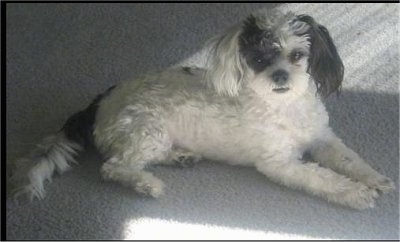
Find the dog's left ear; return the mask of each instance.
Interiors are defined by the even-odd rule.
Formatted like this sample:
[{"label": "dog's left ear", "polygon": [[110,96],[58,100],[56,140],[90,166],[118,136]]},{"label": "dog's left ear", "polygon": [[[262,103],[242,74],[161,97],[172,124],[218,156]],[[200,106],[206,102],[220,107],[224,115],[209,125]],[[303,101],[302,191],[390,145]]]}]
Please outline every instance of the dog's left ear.
[{"label": "dog's left ear", "polygon": [[310,26],[306,33],[310,36],[310,40],[311,44],[308,70],[307,70],[314,80],[316,84],[318,93],[323,97],[325,97],[334,92],[340,92],[341,85],[344,75],[344,67],[340,57],[326,27],[319,24],[311,17],[307,15],[297,15],[297,20],[305,23]]}]

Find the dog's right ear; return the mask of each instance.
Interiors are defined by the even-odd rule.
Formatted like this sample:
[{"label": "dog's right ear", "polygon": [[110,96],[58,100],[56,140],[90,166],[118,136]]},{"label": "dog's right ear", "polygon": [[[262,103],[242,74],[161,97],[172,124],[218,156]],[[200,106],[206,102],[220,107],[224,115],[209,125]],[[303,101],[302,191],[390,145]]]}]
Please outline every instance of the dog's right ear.
[{"label": "dog's right ear", "polygon": [[208,43],[211,47],[208,58],[208,66],[205,79],[210,86],[216,90],[216,92],[222,95],[235,96],[237,95],[243,84],[245,75],[242,60],[239,51],[238,37],[240,33],[237,28],[233,27],[228,32],[213,39]]}]

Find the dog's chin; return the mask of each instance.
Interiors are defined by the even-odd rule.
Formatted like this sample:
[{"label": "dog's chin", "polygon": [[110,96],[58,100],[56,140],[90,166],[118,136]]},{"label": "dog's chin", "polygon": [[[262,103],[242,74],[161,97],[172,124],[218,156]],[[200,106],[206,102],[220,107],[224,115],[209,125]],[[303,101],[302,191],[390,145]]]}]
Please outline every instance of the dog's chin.
[{"label": "dog's chin", "polygon": [[297,79],[291,80],[283,85],[277,85],[272,82],[272,80],[260,77],[249,81],[248,83],[248,87],[266,101],[281,100],[290,101],[300,97],[308,90],[309,82],[308,77],[303,78],[302,76],[298,76]]}]

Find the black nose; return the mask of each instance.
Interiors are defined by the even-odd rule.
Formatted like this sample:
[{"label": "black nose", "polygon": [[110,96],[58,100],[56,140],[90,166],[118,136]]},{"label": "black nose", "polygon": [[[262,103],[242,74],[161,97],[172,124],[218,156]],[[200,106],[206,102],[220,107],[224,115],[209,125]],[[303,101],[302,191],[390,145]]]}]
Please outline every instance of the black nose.
[{"label": "black nose", "polygon": [[287,83],[289,74],[287,71],[281,69],[274,72],[273,71],[272,77],[273,81],[277,84],[279,85],[283,85]]}]

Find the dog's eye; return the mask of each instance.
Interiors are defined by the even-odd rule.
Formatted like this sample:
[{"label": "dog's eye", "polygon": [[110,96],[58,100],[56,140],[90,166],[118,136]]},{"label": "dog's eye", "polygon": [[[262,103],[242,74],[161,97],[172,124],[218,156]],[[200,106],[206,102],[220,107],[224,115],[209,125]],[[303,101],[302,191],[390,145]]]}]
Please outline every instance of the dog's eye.
[{"label": "dog's eye", "polygon": [[248,63],[254,71],[259,72],[263,71],[266,67],[270,65],[270,60],[266,59],[265,56],[261,55],[257,56],[255,56],[250,59],[248,59]]},{"label": "dog's eye", "polygon": [[279,53],[273,52],[269,53],[267,53],[260,55],[256,56],[254,59],[255,62],[259,64],[263,64],[268,65],[272,62],[277,55]]},{"label": "dog's eye", "polygon": [[266,56],[258,56],[254,58],[254,62],[259,66],[264,66],[269,64],[269,60],[264,57]]},{"label": "dog's eye", "polygon": [[266,61],[261,58],[256,58],[256,62],[260,64],[264,63]]},{"label": "dog's eye", "polygon": [[270,65],[271,64],[271,60],[264,57],[259,57],[254,59],[255,63],[255,64],[260,70]]},{"label": "dog's eye", "polygon": [[290,56],[290,60],[293,62],[297,62],[298,61],[306,55],[303,52],[299,51],[295,51],[293,52],[292,52]]}]

